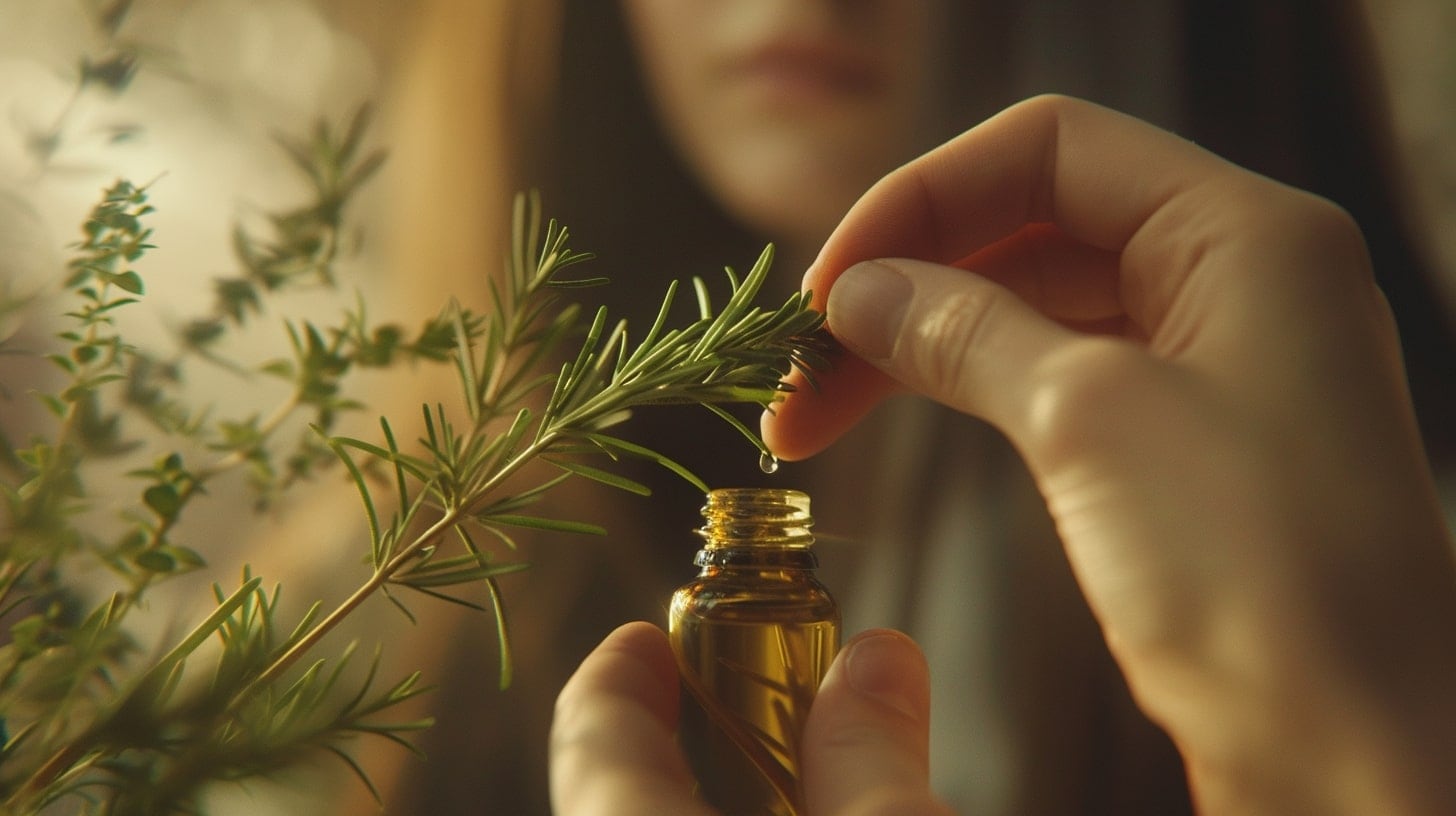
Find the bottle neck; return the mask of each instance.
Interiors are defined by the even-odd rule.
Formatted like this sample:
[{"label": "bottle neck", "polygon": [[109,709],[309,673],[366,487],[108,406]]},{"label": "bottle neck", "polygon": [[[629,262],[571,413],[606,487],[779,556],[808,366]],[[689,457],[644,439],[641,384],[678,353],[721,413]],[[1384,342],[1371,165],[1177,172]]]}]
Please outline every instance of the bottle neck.
[{"label": "bottle neck", "polygon": [[817,560],[811,549],[814,540],[810,531],[813,521],[809,511],[809,496],[799,491],[776,488],[737,488],[711,490],[701,512],[707,523],[696,532],[705,541],[694,562],[702,568],[801,569],[811,570],[817,566]]},{"label": "bottle neck", "polygon": [[818,565],[817,555],[807,549],[789,550],[773,550],[754,547],[738,548],[701,549],[694,558],[694,564],[707,570],[716,569],[738,569],[761,570],[766,569],[789,570],[814,570]]}]

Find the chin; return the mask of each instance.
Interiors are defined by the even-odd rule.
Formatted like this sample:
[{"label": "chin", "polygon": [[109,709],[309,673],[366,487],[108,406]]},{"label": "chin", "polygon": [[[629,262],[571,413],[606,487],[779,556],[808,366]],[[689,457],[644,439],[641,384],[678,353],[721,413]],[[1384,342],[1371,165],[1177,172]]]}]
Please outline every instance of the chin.
[{"label": "chin", "polygon": [[725,203],[729,212],[748,227],[769,239],[802,249],[822,242],[837,224],[854,200],[854,196],[813,196],[806,198],[803,190],[811,188],[784,185],[741,190],[726,197]]},{"label": "chin", "polygon": [[812,152],[790,151],[764,151],[751,161],[740,161],[714,168],[711,185],[726,208],[747,226],[777,240],[805,244],[822,242],[863,192],[878,179],[880,174],[854,162],[833,160],[834,151],[828,149]]}]

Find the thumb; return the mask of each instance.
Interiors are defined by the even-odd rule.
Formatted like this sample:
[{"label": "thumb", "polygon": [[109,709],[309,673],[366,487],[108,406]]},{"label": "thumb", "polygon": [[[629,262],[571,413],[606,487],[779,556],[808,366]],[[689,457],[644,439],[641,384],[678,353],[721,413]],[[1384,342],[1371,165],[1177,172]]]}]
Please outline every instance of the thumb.
[{"label": "thumb", "polygon": [[847,644],[827,674],[812,707],[803,738],[801,758],[804,785],[809,813],[839,816],[924,816],[949,814],[949,810],[931,795],[928,784],[929,680],[926,662],[918,647],[907,636],[890,630],[874,630],[860,635]]},{"label": "thumb", "polygon": [[1081,336],[1046,317],[1001,285],[965,270],[917,260],[885,259],[858,263],[846,269],[829,292],[826,311],[831,332],[842,344],[914,391],[966,413],[978,415],[1008,431],[1019,430],[1034,402],[1038,365],[1049,360],[1054,352],[1073,345]]}]

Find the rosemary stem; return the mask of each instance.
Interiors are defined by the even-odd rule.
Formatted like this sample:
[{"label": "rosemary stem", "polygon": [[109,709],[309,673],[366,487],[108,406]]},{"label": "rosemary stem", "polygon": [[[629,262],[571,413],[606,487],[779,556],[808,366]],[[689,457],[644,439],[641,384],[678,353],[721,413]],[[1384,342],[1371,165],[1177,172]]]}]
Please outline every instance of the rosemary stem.
[{"label": "rosemary stem", "polygon": [[461,503],[447,510],[436,521],[388,560],[346,599],[275,660],[232,700],[228,710],[234,711],[255,693],[278,678],[360,605],[383,586],[424,548],[458,525],[480,500],[491,493],[498,485],[557,441],[558,434],[553,432],[528,446],[502,466],[493,476],[477,488]]},{"label": "rosemary stem", "polygon": [[404,548],[392,559],[374,573],[338,606],[294,643],[232,699],[228,707],[229,711],[236,711],[239,706],[286,671],[393,576],[408,558],[449,530],[458,521],[459,511],[445,514]]}]

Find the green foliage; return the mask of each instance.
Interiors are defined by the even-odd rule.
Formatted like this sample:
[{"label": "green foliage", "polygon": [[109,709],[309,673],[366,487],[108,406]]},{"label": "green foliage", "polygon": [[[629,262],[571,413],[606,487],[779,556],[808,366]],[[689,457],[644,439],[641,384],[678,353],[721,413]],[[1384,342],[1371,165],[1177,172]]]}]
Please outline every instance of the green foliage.
[{"label": "green foliage", "polygon": [[[234,234],[240,275],[219,283],[213,314],[187,324],[180,353],[167,358],[129,344],[118,331],[114,316],[146,295],[139,264],[150,247],[148,188],[118,181],[87,218],[63,283],[73,304],[50,360],[65,381],[41,396],[54,424],[22,444],[5,441],[9,469],[0,493],[0,666],[0,812],[33,813],[64,802],[91,814],[192,813],[208,783],[264,776],[321,751],[338,757],[368,782],[349,750],[357,736],[377,736],[403,745],[430,721],[399,718],[396,706],[425,692],[418,671],[383,683],[380,654],[358,668],[354,648],[321,656],[319,641],[377,594],[408,614],[411,595],[476,606],[457,591],[468,585],[484,585],[503,656],[502,685],[510,680],[509,638],[497,583],[527,565],[509,556],[519,534],[602,533],[590,520],[557,518],[541,500],[573,477],[642,496],[648,489],[613,470],[622,458],[651,460],[706,489],[685,466],[619,434],[636,407],[665,404],[706,405],[762,444],[718,406],[729,403],[773,404],[789,366],[821,366],[817,316],[799,294],[773,310],[753,305],[772,260],[768,249],[743,278],[727,270],[728,297],[721,311],[713,309],[705,282],[694,280],[700,316],[683,327],[667,325],[677,286],[669,287],[655,323],[633,342],[625,324],[567,303],[563,291],[605,282],[572,273],[590,256],[571,250],[565,228],[540,218],[534,198],[517,199],[511,251],[482,311],[455,304],[414,331],[368,321],[362,298],[334,325],[285,321],[290,357],[258,363],[223,358],[221,337],[266,311],[271,296],[295,286],[332,285],[347,203],[382,160],[360,150],[365,116],[338,130],[319,126],[306,142],[284,142],[284,150],[313,184],[309,203],[268,218],[271,235]],[[154,584],[206,565],[203,550],[178,529],[225,471],[246,470],[259,506],[278,501],[297,480],[315,475],[336,461],[358,492],[369,533],[360,574],[341,602],[314,602],[301,617],[285,620],[280,591],[247,572],[232,590],[214,584],[214,610],[161,656],[142,658],[129,622]],[[351,373],[421,362],[452,365],[458,377],[463,411],[423,405],[424,437],[418,446],[401,445],[386,417],[375,440],[333,434],[338,415],[365,407],[348,388]],[[189,365],[214,363],[286,383],[288,396],[265,416],[219,417],[180,390]],[[91,507],[100,462],[119,460],[135,488],[118,522]],[[100,565],[116,582],[99,599],[78,589],[75,579]],[[160,443],[143,444],[128,428],[138,419],[166,433]],[[301,416],[312,429],[299,440],[279,438],[285,421]]]},{"label": "green foliage", "polygon": [[[366,148],[367,110],[337,127],[321,122],[304,138],[278,137],[280,149],[308,183],[307,200],[232,232],[236,273],[215,282],[210,310],[182,324],[171,352],[128,343],[116,319],[148,294],[142,267],[151,245],[149,186],[117,181],[90,212],[59,283],[64,323],[44,357],[60,379],[56,386],[6,383],[2,398],[39,398],[51,422],[22,441],[0,434],[0,796],[0,813],[164,814],[197,812],[208,784],[267,776],[314,755],[335,755],[374,790],[351,752],[359,737],[374,736],[414,750],[409,737],[431,721],[399,713],[400,705],[428,691],[418,670],[390,682],[378,647],[365,665],[353,644],[326,654],[320,642],[368,600],[380,595],[407,615],[416,597],[472,605],[493,618],[502,658],[501,685],[511,681],[510,643],[499,583],[528,565],[511,555],[519,535],[601,534],[590,520],[559,518],[542,499],[573,478],[643,496],[648,489],[613,469],[622,458],[651,460],[706,489],[686,467],[619,433],[634,408],[650,404],[703,405],[762,443],[719,405],[736,402],[773,404],[789,366],[819,367],[818,317],[800,295],[769,311],[752,305],[772,260],[768,250],[742,279],[729,270],[726,306],[715,312],[704,281],[693,280],[700,317],[682,328],[666,325],[677,287],[669,288],[656,322],[633,343],[625,325],[565,302],[563,291],[605,283],[602,277],[570,275],[590,256],[571,250],[566,229],[541,219],[533,197],[516,202],[511,249],[486,305],[451,305],[414,328],[374,321],[360,296],[333,322],[282,320],[289,354],[281,359],[246,360],[230,357],[228,339],[248,323],[269,320],[276,296],[303,287],[333,287],[348,247],[348,205],[385,160]],[[211,610],[174,643],[155,648],[136,635],[137,612],[155,585],[206,567],[206,550],[181,524],[215,500],[236,506],[242,498],[220,489],[219,476],[242,470],[258,509],[283,501],[300,480],[341,473],[358,491],[368,531],[356,580],[340,584],[343,600],[312,602],[300,616],[283,610],[282,590],[245,570],[236,585],[212,584]],[[354,373],[420,364],[449,364],[459,377],[462,410],[422,405],[426,432],[417,444],[401,445],[387,417],[374,440],[336,434],[339,416],[367,408],[351,384]],[[134,0],[86,0],[99,51],[79,58],[72,98],[50,125],[24,134],[37,173],[47,172],[58,150],[80,132],[71,119],[83,95],[124,93],[150,54],[123,32]],[[203,364],[282,386],[279,404],[258,415],[230,415],[184,391],[188,375]],[[52,300],[3,288],[0,315],[9,323]],[[460,590],[483,585],[488,600],[479,606]],[[126,138],[135,125],[113,129],[112,139]]]}]

